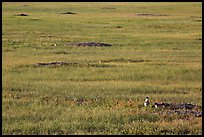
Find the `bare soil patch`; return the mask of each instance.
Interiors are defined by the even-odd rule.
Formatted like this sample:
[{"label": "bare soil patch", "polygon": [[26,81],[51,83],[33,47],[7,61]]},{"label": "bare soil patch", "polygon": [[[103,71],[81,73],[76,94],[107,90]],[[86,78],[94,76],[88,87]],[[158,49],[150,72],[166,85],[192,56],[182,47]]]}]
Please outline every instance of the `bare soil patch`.
[{"label": "bare soil patch", "polygon": [[113,45],[104,43],[92,42],[78,42],[80,43],[75,43],[69,44],[67,45],[80,46],[94,46],[103,47],[111,46]]},{"label": "bare soil patch", "polygon": [[170,116],[171,115],[175,115],[175,114],[183,116],[184,118],[187,117],[191,117],[193,116],[198,117],[202,117],[202,108],[203,107],[199,106],[193,104],[187,103],[174,104],[176,103],[167,103],[161,102],[163,103],[154,103],[153,108],[158,108],[162,109],[159,114]]},{"label": "bare soil patch", "polygon": [[65,12],[59,14],[76,14],[76,13],[68,11],[69,12]]},{"label": "bare soil patch", "polygon": [[28,16],[28,14],[26,13],[20,13],[18,14],[14,15],[16,16]]},{"label": "bare soil patch", "polygon": [[137,16],[170,16],[165,14],[160,14],[150,13],[137,13]]},{"label": "bare soil patch", "polygon": [[115,65],[103,64],[96,64],[84,63],[70,62],[42,62],[44,63],[39,63],[32,65],[26,65],[28,68],[28,66],[39,67],[45,67],[43,66],[48,67],[57,67],[64,66],[79,67],[115,67]]},{"label": "bare soil patch", "polygon": [[106,9],[111,10],[115,10],[117,8],[111,7],[103,7],[100,9]]},{"label": "bare soil patch", "polygon": [[106,63],[113,62],[130,62],[134,63],[139,62],[149,62],[149,60],[139,59],[129,59],[121,58],[117,58],[117,59],[103,60],[99,61],[102,62],[108,62]]}]

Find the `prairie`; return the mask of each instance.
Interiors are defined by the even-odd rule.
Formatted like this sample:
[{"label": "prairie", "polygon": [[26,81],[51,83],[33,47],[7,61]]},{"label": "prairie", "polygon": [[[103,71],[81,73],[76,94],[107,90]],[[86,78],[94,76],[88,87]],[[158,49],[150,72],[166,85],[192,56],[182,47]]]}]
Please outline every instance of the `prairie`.
[{"label": "prairie", "polygon": [[[197,117],[190,115],[169,114],[161,113],[167,110],[143,106],[145,97],[149,96],[151,105],[155,102],[191,103],[202,107],[202,2],[143,2],[75,2],[7,2],[2,2],[2,131],[4,135],[27,134],[61,134],[83,134],[110,134],[119,135],[123,134],[146,135],[161,135],[165,134],[184,135],[202,135],[202,117]],[[79,42],[100,42],[113,45],[109,47],[75,46],[67,45]],[[39,63],[48,63],[51,62],[69,62],[71,65],[47,66],[33,66]],[[28,16],[17,16],[23,13]],[[74,14],[65,14],[70,11]]]}]

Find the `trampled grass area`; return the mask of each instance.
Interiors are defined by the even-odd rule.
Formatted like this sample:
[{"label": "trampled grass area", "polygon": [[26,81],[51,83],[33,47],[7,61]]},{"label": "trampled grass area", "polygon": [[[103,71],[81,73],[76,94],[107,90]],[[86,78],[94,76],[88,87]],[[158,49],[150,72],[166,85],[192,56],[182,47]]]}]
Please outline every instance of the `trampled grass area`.
[{"label": "trampled grass area", "polygon": [[[147,107],[143,107],[145,97],[149,95],[151,106],[154,102],[191,103],[202,107],[202,7],[202,3],[172,3],[161,3],[156,2],[152,3],[123,3],[113,2],[103,3],[99,2],[93,3],[81,3],[77,2],[59,3],[9,2],[11,3],[2,2],[2,56],[3,60],[2,67],[2,130],[3,134],[134,134],[138,135],[185,134],[202,134],[202,117],[163,113],[166,110]],[[112,44],[112,47],[95,47],[69,46],[70,43],[83,42],[92,42],[90,41]],[[48,63],[51,62],[68,62],[72,65],[54,66],[34,66],[39,63]],[[15,16],[21,13],[25,13],[29,16]],[[76,14],[63,14],[61,13],[71,12]]]}]

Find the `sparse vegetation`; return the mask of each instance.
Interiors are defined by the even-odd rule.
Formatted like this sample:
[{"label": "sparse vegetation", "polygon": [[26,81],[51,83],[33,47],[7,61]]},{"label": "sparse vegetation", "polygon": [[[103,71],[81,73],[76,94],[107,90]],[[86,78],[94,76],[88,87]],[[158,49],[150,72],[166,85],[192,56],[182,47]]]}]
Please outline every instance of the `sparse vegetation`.
[{"label": "sparse vegetation", "polygon": [[[145,97],[149,95],[151,104],[156,101],[178,103],[191,103],[202,107],[202,9],[202,3],[196,2],[177,3],[169,2],[159,3],[155,2],[151,3],[132,3],[113,2],[103,3],[99,2],[93,3],[77,3],[73,2],[61,3],[45,2],[41,3],[33,2],[2,2],[2,9],[2,78],[2,131],[4,135],[25,134],[120,134],[153,135],[173,134],[178,135],[202,135],[202,117],[196,117],[192,115],[180,115],[176,112],[169,115],[169,111],[150,107],[143,107]],[[70,43],[90,42],[107,43],[113,45],[108,47],[92,46],[66,46]],[[15,16],[20,13],[25,13],[29,16]]]}]

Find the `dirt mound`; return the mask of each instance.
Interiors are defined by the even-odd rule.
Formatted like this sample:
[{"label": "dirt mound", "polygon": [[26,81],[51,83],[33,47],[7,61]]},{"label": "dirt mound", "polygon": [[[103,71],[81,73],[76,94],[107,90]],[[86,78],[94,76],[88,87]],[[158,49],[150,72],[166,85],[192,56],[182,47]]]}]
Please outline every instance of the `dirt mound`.
[{"label": "dirt mound", "polygon": [[35,66],[57,66],[70,65],[79,65],[79,63],[74,63],[76,62],[72,63],[74,62],[49,62],[47,63],[39,63]]},{"label": "dirt mound", "polygon": [[22,13],[15,15],[16,16],[28,16],[28,14],[26,13]]},{"label": "dirt mound", "polygon": [[159,14],[147,13],[137,13],[137,16],[168,16],[170,15],[163,14]]},{"label": "dirt mound", "polygon": [[153,106],[151,106],[156,108],[160,107],[174,109],[191,109],[195,108],[195,105],[188,103],[175,104],[171,103],[163,103],[165,102],[159,103],[155,102]]},{"label": "dirt mound", "polygon": [[150,60],[136,59],[129,59],[121,58],[117,58],[117,59],[103,60],[99,61],[102,62],[107,62],[105,63],[114,62],[129,62],[133,63],[140,62],[147,62]]},{"label": "dirt mound", "polygon": [[[46,63],[38,63],[33,65],[29,65],[35,67],[57,67],[64,66],[79,67],[115,67],[115,65],[101,64],[96,64],[84,63],[70,62],[48,62]],[[29,66],[28,64],[27,67],[29,67]]]},{"label": "dirt mound", "polygon": [[188,103],[175,104],[171,103],[157,103],[157,102],[151,107],[156,108],[165,108],[165,110],[160,112],[160,113],[168,115],[176,114],[181,115],[187,115],[185,116],[189,115],[188,116],[192,115],[196,117],[202,117],[202,108],[199,106],[198,106]]},{"label": "dirt mound", "polygon": [[111,7],[103,7],[100,9],[106,9],[111,10],[115,10],[117,8]]},{"label": "dirt mound", "polygon": [[103,43],[91,42],[82,42],[78,43],[74,43],[69,45],[83,46],[100,46],[98,47],[102,46],[106,46],[104,47],[109,46],[113,46],[110,44]]},{"label": "dirt mound", "polygon": [[59,13],[62,14],[76,14],[76,13],[68,11],[69,12]]}]

